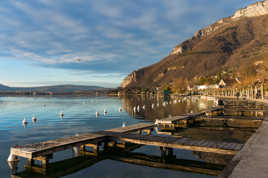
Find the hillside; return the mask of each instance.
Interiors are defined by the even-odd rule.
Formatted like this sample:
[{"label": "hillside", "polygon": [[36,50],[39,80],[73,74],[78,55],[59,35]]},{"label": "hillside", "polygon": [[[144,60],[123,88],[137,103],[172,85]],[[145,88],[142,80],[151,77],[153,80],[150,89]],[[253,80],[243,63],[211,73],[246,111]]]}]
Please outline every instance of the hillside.
[{"label": "hillside", "polygon": [[174,48],[170,55],[161,60],[160,62],[133,72],[126,77],[120,87],[127,88],[149,88],[162,87],[168,84],[171,87],[175,89],[184,89],[188,86],[199,84],[212,84],[217,83],[221,78],[235,79],[239,79],[241,85],[246,85],[257,80],[262,80],[267,77],[268,65],[268,0],[256,3],[239,10],[232,16],[219,20],[215,23],[196,32],[193,37],[183,42]]},{"label": "hillside", "polygon": [[7,86],[0,84],[0,90],[8,90],[11,89]]}]

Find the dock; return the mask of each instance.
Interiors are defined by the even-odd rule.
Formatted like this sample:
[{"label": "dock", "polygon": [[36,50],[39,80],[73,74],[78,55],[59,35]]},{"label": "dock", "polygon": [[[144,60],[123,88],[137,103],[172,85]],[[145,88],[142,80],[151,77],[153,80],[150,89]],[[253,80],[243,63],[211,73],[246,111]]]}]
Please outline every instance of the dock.
[{"label": "dock", "polygon": [[183,128],[187,128],[189,125],[193,124],[195,119],[202,116],[210,116],[222,114],[222,113],[224,109],[223,107],[215,107],[198,113],[191,113],[184,115],[171,117],[160,119],[156,119],[155,124],[159,126],[161,126],[165,128],[169,128],[173,129],[179,127]]},{"label": "dock", "polygon": [[[197,113],[193,113],[156,120],[156,123],[140,123],[128,126],[89,133],[85,133],[74,136],[47,141],[39,143],[16,146],[11,147],[9,159],[10,162],[17,161],[19,157],[26,158],[28,162],[24,169],[36,172],[46,175],[51,166],[56,163],[49,163],[55,153],[64,150],[71,149],[78,155],[83,155],[97,157],[95,158],[101,157],[102,153],[113,150],[121,150],[128,153],[127,155],[113,155],[111,159],[120,160],[126,162],[154,167],[163,167],[168,169],[189,170],[193,169],[191,166],[187,167],[181,165],[167,164],[155,161],[153,164],[150,160],[144,160],[142,161],[134,157],[127,159],[132,150],[144,145],[159,147],[161,154],[161,159],[169,158],[173,156],[173,149],[177,149],[186,150],[194,152],[198,152],[227,155],[236,155],[242,149],[244,145],[239,143],[225,142],[220,142],[208,140],[193,140],[195,139],[179,136],[165,135],[160,135],[162,130],[157,130],[164,126],[173,129],[177,127],[184,128],[200,122],[204,124],[204,121],[208,122],[215,121],[230,124],[230,122],[234,123],[238,125],[242,123],[246,126],[250,122],[257,124],[263,122],[261,118],[250,119],[243,116],[236,117],[232,116],[224,116],[224,107],[216,107]],[[218,175],[220,170],[212,170],[200,167],[202,168],[194,169],[196,172],[202,171],[207,172],[211,175]],[[159,135],[152,134],[155,129]],[[94,160],[92,163],[84,165],[90,165],[94,164]],[[41,162],[41,165],[35,162]]]},{"label": "dock", "polygon": [[160,147],[165,148],[170,148],[187,150],[194,151],[205,152],[221,154],[230,155],[235,155],[238,151],[242,149],[243,145],[241,144],[236,143],[216,142],[204,140],[194,140],[190,138],[181,138],[169,137],[150,135],[149,135],[124,134],[126,135],[119,135],[114,137],[116,137],[120,140],[124,142],[132,143],[142,145],[147,145]]},{"label": "dock", "polygon": [[255,129],[260,127],[263,121],[263,118],[259,117],[255,117],[237,116],[213,116],[211,117],[203,116],[196,119],[195,120],[195,125],[202,127],[210,127],[208,126],[215,127],[220,127],[239,128],[255,128]]}]

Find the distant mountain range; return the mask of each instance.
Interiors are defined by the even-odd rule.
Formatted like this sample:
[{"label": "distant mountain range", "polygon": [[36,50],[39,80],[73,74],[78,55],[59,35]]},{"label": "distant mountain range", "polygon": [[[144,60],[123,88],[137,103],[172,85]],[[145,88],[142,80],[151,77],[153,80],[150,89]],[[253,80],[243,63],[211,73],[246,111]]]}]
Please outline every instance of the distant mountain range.
[{"label": "distant mountain range", "polygon": [[11,87],[1,84],[0,85],[0,92],[48,92],[61,93],[85,91],[101,90],[105,90],[107,88],[97,86],[93,86],[77,85],[59,85],[51,86],[33,87]]}]

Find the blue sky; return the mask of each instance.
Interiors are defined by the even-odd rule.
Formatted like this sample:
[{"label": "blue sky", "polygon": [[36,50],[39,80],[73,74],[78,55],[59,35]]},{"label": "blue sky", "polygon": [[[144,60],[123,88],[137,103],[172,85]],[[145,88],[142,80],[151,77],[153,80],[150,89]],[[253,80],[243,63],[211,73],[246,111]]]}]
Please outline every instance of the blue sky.
[{"label": "blue sky", "polygon": [[25,1],[19,0],[1,0],[0,5],[0,83],[6,84],[10,86],[38,86],[43,85],[66,84],[98,85],[108,87],[115,87],[119,86],[123,78],[134,70],[154,63],[167,56],[176,45],[192,36],[194,32],[214,22],[220,18],[230,16],[238,9],[252,3],[257,0],[134,0],[29,0]]}]

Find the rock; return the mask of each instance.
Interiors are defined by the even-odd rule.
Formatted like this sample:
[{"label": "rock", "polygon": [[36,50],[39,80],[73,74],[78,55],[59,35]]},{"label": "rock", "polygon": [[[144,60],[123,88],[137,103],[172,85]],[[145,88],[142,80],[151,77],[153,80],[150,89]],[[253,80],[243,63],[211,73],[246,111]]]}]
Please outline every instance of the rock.
[{"label": "rock", "polygon": [[268,0],[264,0],[266,1],[257,2],[248,6],[245,8],[239,9],[231,18],[235,20],[242,17],[255,17],[259,16],[266,15],[268,14]]},{"label": "rock", "polygon": [[125,78],[121,84],[121,87],[124,88],[125,88],[132,83],[136,83],[139,79],[144,77],[144,70],[140,69],[142,70],[136,71],[135,71],[130,74]]},{"label": "rock", "polygon": [[[230,17],[220,19],[215,23],[195,32],[194,37],[198,38],[202,38],[207,36],[211,33],[224,26],[224,25],[232,23],[232,21],[237,20],[244,17],[256,17],[264,15],[268,15],[268,0],[263,1],[259,2],[250,5],[235,12],[235,14]],[[182,53],[183,51],[183,49],[172,50],[175,52],[170,54],[173,54]]]}]

